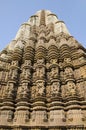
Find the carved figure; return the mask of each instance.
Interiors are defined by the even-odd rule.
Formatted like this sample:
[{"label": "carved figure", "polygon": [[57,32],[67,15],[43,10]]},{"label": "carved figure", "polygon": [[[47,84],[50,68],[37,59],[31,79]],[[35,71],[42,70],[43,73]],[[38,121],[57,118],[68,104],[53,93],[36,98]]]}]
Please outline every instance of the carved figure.
[{"label": "carved figure", "polygon": [[57,78],[58,77],[58,73],[59,73],[58,67],[53,67],[51,70],[51,78]]},{"label": "carved figure", "polygon": [[41,81],[37,83],[37,87],[36,92],[37,92],[37,96],[42,96],[46,93],[44,93],[45,90],[44,83],[45,82]]},{"label": "carved figure", "polygon": [[15,69],[14,71],[13,69],[12,79],[17,79],[17,69]]},{"label": "carved figure", "polygon": [[70,80],[67,84],[67,95],[69,95],[74,96],[76,93],[76,88],[75,84],[71,81]]},{"label": "carved figure", "polygon": [[57,96],[59,92],[60,87],[60,83],[58,82],[53,82],[53,84],[51,86],[51,92],[52,96]]},{"label": "carved figure", "polygon": [[36,94],[36,86],[33,86],[31,89],[31,97],[34,98],[35,98]]},{"label": "carved figure", "polygon": [[15,69],[10,69],[9,74],[9,78],[11,78],[13,80],[17,79],[17,71],[19,70]]},{"label": "carved figure", "polygon": [[18,88],[18,92],[17,93],[18,97],[26,97],[28,95],[28,91],[29,92],[27,83],[23,83],[21,87]]},{"label": "carved figure", "polygon": [[7,73],[8,72],[2,71],[0,73],[0,81],[6,81]]},{"label": "carved figure", "polygon": [[66,76],[67,79],[69,77],[73,78],[74,77],[72,68],[68,67],[66,68],[65,69],[64,73]]},{"label": "carved figure", "polygon": [[22,78],[27,79],[31,77],[30,69],[23,69],[23,71],[21,77],[24,77]]},{"label": "carved figure", "polygon": [[12,97],[13,95],[14,89],[13,84],[8,84],[5,89],[5,92],[3,93],[3,97]]},{"label": "carved figure", "polygon": [[43,78],[45,74],[45,68],[43,67],[38,68],[36,69],[36,73],[37,77]]}]

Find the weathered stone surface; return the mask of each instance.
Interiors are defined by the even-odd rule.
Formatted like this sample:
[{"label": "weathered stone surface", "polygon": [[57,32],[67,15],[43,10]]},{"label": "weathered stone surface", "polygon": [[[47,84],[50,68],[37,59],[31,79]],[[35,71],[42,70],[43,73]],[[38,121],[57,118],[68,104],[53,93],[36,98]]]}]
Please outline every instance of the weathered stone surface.
[{"label": "weathered stone surface", "polygon": [[79,44],[70,34],[66,27],[65,23],[59,20],[56,15],[48,11],[40,10],[35,15],[31,16],[27,23],[22,24],[15,38],[0,54],[0,130],[86,130],[86,49]]}]

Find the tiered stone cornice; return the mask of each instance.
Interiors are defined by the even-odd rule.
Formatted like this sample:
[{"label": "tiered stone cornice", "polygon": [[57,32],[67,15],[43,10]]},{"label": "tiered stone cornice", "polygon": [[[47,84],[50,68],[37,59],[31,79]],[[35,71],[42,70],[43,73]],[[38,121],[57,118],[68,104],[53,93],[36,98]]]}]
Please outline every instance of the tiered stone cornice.
[{"label": "tiered stone cornice", "polygon": [[31,40],[29,40],[24,49],[24,55],[23,59],[25,60],[29,60],[33,61],[34,55],[34,42]]},{"label": "tiered stone cornice", "polygon": [[79,130],[81,129],[86,130],[86,49],[71,36],[70,35],[63,21],[58,20],[57,16],[53,14],[49,11],[41,10],[43,11],[38,11],[35,15],[31,16],[27,23],[22,24],[15,38],[0,54],[0,130],[13,130],[21,130],[25,129],[26,130],[30,129],[31,130],[39,129],[48,130],[58,129],[60,130],[64,129],[70,130],[75,129]]},{"label": "tiered stone cornice", "polygon": [[22,50],[20,48],[16,47],[14,51],[13,58],[13,60],[20,60],[22,56]]}]

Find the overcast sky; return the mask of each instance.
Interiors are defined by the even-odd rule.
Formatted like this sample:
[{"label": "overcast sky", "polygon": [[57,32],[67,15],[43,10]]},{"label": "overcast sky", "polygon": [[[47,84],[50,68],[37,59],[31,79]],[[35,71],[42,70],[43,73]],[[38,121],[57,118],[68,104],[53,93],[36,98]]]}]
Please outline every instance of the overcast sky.
[{"label": "overcast sky", "polygon": [[14,39],[17,32],[21,24],[27,21],[31,15],[34,15],[37,11],[42,9],[46,9],[51,11],[57,15],[59,19],[64,21],[71,35],[75,37],[77,41],[78,40],[86,49],[86,0],[0,0],[0,50],[2,50]]}]

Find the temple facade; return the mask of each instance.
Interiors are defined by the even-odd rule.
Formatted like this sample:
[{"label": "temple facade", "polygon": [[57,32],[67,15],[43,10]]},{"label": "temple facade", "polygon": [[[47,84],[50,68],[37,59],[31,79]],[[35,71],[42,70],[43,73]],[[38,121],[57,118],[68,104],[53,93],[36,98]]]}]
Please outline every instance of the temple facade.
[{"label": "temple facade", "polygon": [[22,24],[19,29],[16,35],[15,39],[10,42],[7,47],[0,52],[0,130],[86,130],[86,50],[69,32],[64,22],[58,19],[56,15],[47,10],[40,10],[35,15],[31,16],[27,22]]}]

